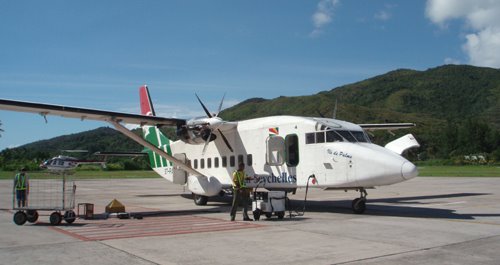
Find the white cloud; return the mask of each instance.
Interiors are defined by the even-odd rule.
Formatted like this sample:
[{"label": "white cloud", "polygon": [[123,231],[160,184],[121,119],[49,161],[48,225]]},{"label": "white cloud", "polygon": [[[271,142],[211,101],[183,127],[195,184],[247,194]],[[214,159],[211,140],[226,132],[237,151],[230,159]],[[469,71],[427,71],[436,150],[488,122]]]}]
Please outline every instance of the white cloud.
[{"label": "white cloud", "polygon": [[378,20],[386,21],[390,19],[391,17],[391,13],[386,10],[382,10],[375,13],[374,18]]},{"label": "white cloud", "polygon": [[465,42],[462,47],[469,59],[470,64],[481,66],[496,67],[500,67],[500,1],[490,0],[463,0],[459,1],[449,0],[428,0],[426,7],[426,16],[434,23],[446,29],[447,22],[454,19],[461,19],[465,20],[466,30],[470,31],[465,37]]},{"label": "white cloud", "polygon": [[444,59],[444,63],[447,64],[453,64],[458,65],[456,64],[460,64],[462,63],[458,60],[453,58],[448,57]]},{"label": "white cloud", "polygon": [[323,32],[323,28],[332,21],[333,13],[335,7],[339,2],[339,0],[321,0],[318,4],[315,12],[312,16],[312,20],[314,27],[313,31],[310,34],[311,37],[315,37],[319,35]]}]

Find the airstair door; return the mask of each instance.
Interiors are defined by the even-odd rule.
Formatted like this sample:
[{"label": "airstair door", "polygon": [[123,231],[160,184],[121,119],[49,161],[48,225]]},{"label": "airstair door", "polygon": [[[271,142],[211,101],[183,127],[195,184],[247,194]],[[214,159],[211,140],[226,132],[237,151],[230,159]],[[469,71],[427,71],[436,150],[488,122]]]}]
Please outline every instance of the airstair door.
[{"label": "airstair door", "polygon": [[[173,172],[173,183],[182,185],[186,183],[187,181],[187,172],[181,169],[177,166],[174,163]],[[174,154],[173,157],[181,161],[182,161],[185,165],[187,161],[186,154],[184,153],[180,153],[178,154]]]}]

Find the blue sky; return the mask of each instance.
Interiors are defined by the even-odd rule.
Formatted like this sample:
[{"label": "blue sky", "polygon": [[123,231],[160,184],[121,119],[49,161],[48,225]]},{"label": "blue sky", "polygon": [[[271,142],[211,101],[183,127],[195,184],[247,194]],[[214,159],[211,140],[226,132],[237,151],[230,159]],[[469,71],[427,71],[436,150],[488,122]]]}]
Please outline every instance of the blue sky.
[{"label": "blue sky", "polygon": [[[250,97],[274,98],[282,95],[291,96],[311,94],[361,80],[399,68],[423,70],[447,63],[462,63],[500,67],[500,59],[491,58],[500,43],[496,43],[497,21],[493,18],[476,21],[473,10],[490,10],[487,1],[482,5],[474,4],[483,1],[458,1],[446,0],[424,1],[327,0],[281,1],[199,1],[0,1],[0,98],[12,99],[138,113],[138,86],[148,83],[158,114],[186,118],[204,113],[193,95],[196,91],[209,107],[215,110],[220,99],[226,91],[226,108]],[[104,123],[49,117],[47,125],[40,115],[0,111],[0,117],[4,131],[0,140],[0,150],[64,134],[77,132],[108,125]],[[500,17],[497,8],[493,17]],[[464,6],[464,2],[474,6]]]}]

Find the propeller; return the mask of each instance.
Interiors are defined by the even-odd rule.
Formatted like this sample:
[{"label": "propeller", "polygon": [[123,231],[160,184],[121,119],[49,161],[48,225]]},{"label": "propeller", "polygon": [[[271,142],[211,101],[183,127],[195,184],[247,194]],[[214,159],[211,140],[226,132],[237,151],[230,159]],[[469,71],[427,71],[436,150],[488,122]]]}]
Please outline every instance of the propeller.
[{"label": "propeller", "polygon": [[[209,118],[218,117],[219,114],[222,108],[224,99],[225,97],[225,92],[220,103],[218,109],[217,113],[212,114],[205,105],[196,93],[195,94],[198,100],[208,117]],[[219,128],[217,128],[217,130],[221,136],[224,142],[228,148],[231,152],[234,152],[229,142],[225,136]],[[210,132],[205,142],[203,149],[202,154],[204,154],[209,143],[212,139],[213,129],[210,129]]]}]

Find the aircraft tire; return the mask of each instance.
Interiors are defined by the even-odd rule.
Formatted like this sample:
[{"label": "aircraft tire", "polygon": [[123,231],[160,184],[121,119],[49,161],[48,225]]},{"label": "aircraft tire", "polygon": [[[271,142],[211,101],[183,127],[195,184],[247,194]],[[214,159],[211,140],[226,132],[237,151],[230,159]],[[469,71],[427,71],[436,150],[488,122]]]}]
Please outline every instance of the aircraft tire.
[{"label": "aircraft tire", "polygon": [[364,198],[357,198],[352,201],[352,209],[355,214],[361,214],[365,212],[366,208],[366,199]]},{"label": "aircraft tire", "polygon": [[39,215],[37,211],[35,210],[28,210],[27,213],[27,221],[31,223],[35,223],[38,219]]},{"label": "aircraft tire", "polygon": [[50,215],[49,220],[52,226],[53,225],[59,225],[61,223],[62,219],[62,218],[61,214],[57,212],[54,212]]},{"label": "aircraft tire", "polygon": [[196,205],[203,206],[201,205],[206,205],[208,201],[208,197],[206,196],[201,195],[193,194],[193,198]]},{"label": "aircraft tire", "polygon": [[17,211],[14,215],[13,220],[16,225],[23,225],[25,224],[27,220],[27,216],[26,215],[23,211]]},{"label": "aircraft tire", "polygon": [[265,214],[266,218],[270,219],[272,217],[272,213],[266,212]]},{"label": "aircraft tire", "polygon": [[76,215],[74,211],[70,210],[68,211],[66,211],[64,215],[64,219],[66,223],[71,224],[76,220]]}]

